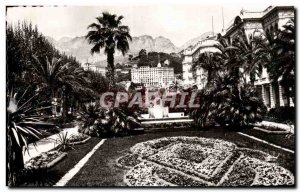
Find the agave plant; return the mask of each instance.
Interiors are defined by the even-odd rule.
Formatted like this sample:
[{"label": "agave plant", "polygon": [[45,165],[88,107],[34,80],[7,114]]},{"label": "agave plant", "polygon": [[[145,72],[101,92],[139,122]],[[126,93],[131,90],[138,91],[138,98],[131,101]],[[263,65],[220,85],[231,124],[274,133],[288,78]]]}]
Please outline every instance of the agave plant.
[{"label": "agave plant", "polygon": [[51,124],[43,122],[37,113],[51,107],[39,107],[38,108],[39,104],[31,104],[37,96],[38,92],[31,97],[26,101],[24,95],[25,97],[27,90],[19,97],[19,93],[12,91],[7,95],[7,129],[6,133],[7,137],[7,162],[8,184],[10,186],[15,186],[17,183],[17,174],[24,168],[23,155],[23,148],[28,151],[28,145],[29,139],[39,139],[43,135],[33,126],[40,125],[51,125]]},{"label": "agave plant", "polygon": [[55,141],[56,144],[58,144],[58,150],[62,151],[66,151],[70,149],[74,149],[71,144],[71,140],[70,138],[72,138],[72,134],[70,137],[68,136],[68,132],[63,132],[59,134],[58,133],[58,137]]}]

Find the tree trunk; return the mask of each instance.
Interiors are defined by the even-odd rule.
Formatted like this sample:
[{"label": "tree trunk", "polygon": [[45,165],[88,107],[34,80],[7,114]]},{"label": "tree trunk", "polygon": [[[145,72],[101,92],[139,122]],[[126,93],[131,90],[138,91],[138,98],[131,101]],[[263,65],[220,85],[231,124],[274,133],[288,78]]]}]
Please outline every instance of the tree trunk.
[{"label": "tree trunk", "polygon": [[17,185],[18,183],[18,175],[21,170],[24,169],[24,162],[23,158],[22,147],[19,146],[10,134],[12,133],[8,133],[7,138],[7,181],[7,185],[12,187]]},{"label": "tree trunk", "polygon": [[115,79],[114,76],[115,72],[114,63],[114,49],[109,49],[111,50],[108,50],[107,56],[108,72],[109,85],[109,89],[112,89],[110,88],[114,87],[115,83]]}]

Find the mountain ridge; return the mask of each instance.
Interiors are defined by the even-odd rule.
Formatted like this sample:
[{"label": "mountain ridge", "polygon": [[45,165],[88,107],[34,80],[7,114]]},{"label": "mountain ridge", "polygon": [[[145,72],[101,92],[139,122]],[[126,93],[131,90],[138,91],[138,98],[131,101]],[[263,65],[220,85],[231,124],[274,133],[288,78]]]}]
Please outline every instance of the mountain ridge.
[{"label": "mountain ridge", "polygon": [[[100,54],[91,54],[90,51],[92,47],[84,36],[68,37],[63,37],[57,40],[47,35],[47,39],[60,51],[68,55],[72,55],[76,57],[79,62],[83,63],[87,62],[94,63],[101,63],[106,60],[106,56],[101,49]],[[180,49],[173,44],[170,39],[160,36],[154,38],[149,35],[143,35],[139,36],[132,37],[132,42],[129,42],[130,48],[129,53],[134,54],[138,54],[141,49],[145,49],[149,52],[153,51],[158,52],[173,53],[173,52],[177,53]],[[115,62],[125,62],[128,57],[127,53],[124,57],[120,51],[116,51],[115,56]],[[104,64],[99,64],[103,65],[104,68]]]}]

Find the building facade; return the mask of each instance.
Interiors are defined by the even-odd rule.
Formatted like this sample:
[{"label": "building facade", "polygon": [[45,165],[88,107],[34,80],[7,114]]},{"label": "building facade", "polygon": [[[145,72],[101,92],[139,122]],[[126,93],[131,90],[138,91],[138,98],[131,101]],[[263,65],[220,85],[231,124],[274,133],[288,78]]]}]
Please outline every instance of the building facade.
[{"label": "building facade", "polygon": [[[293,6],[277,6],[273,7],[271,6],[263,11],[257,12],[242,10],[239,15],[232,19],[222,32],[221,35],[230,41],[237,35],[240,30],[244,30],[248,40],[249,40],[258,32],[267,32],[273,34],[277,29],[282,29],[285,24],[292,19],[294,19],[295,9]],[[206,84],[207,72],[203,69],[198,69],[195,71],[191,71],[193,61],[197,58],[200,53],[208,51],[213,52],[218,51],[213,45],[217,43],[216,38],[212,36],[213,37],[208,37],[200,41],[194,46],[183,51],[184,58],[183,63],[183,81],[185,85],[197,85],[198,89],[202,89]],[[289,104],[294,107],[292,99],[284,97],[284,92],[279,82],[273,83],[270,80],[266,69],[264,69],[260,77],[256,76],[255,85],[266,106],[269,108],[273,108],[277,106],[285,106]],[[246,73],[246,79],[250,80],[250,79]]]},{"label": "building facade", "polygon": [[[256,12],[244,10],[241,11],[240,15],[235,17],[221,34],[222,36],[226,38],[230,41],[236,36],[239,30],[244,30],[248,40],[249,40],[258,32],[264,32],[274,34],[278,29],[282,30],[284,25],[288,23],[292,19],[294,19],[295,9],[293,6],[270,6],[262,12]],[[284,106],[288,105],[288,99],[291,106],[295,106],[291,98],[286,98],[284,95],[284,91],[281,86],[279,82],[273,83],[270,81],[269,76],[266,69],[264,68],[260,77],[256,76],[255,85],[266,106],[269,108],[273,108],[279,106]]]},{"label": "building facade", "polygon": [[103,76],[105,77],[107,72],[107,69],[103,67],[101,67],[91,64],[86,64],[83,66],[84,70],[88,70],[93,71],[97,73],[99,73]]},{"label": "building facade", "polygon": [[156,86],[157,87],[161,87],[175,80],[174,72],[174,68],[166,67],[160,67],[162,66],[158,64],[158,67],[154,67],[144,66],[137,68],[132,68],[131,71],[131,79],[133,83],[141,83],[146,87]]}]

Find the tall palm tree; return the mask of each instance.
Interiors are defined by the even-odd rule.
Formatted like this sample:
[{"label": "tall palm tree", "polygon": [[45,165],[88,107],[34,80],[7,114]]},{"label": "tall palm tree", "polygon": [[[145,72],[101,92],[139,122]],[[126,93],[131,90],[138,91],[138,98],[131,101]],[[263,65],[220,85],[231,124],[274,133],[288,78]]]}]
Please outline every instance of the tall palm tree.
[{"label": "tall palm tree", "polygon": [[242,62],[242,67],[244,70],[245,75],[249,75],[251,84],[254,85],[255,80],[256,76],[260,76],[262,72],[263,66],[263,62],[261,61],[260,54],[257,54],[257,49],[258,51],[259,45],[260,37],[256,36],[256,32],[255,31],[253,35],[252,33],[252,37],[248,39],[245,33],[246,32],[242,30],[238,32],[237,41],[234,42],[234,46],[236,46],[239,50],[240,54],[239,55]]},{"label": "tall palm tree", "polygon": [[100,53],[100,49],[104,48],[104,51],[107,56],[108,71],[109,83],[110,88],[115,85],[114,74],[114,54],[116,49],[122,52],[123,56],[129,49],[129,43],[132,39],[129,33],[129,27],[122,24],[121,20],[125,17],[121,16],[114,15],[107,12],[103,12],[102,15],[96,18],[97,22],[89,25],[87,29],[91,29],[86,36],[90,44],[93,44],[91,51],[92,54],[96,53]]},{"label": "tall palm tree", "polygon": [[[71,63],[67,63],[62,61],[61,59],[53,58],[50,60],[46,57],[46,62],[42,62],[43,58],[38,58],[34,55],[35,62],[32,63],[32,68],[35,79],[40,90],[49,90],[51,93],[51,99],[58,97],[58,93],[63,91],[62,88],[65,87],[69,88],[74,92],[72,93],[93,95],[94,93],[92,89],[89,86],[90,81],[88,77],[88,72],[84,71],[83,68],[77,66]],[[66,110],[66,107],[63,107],[63,110]]]}]

